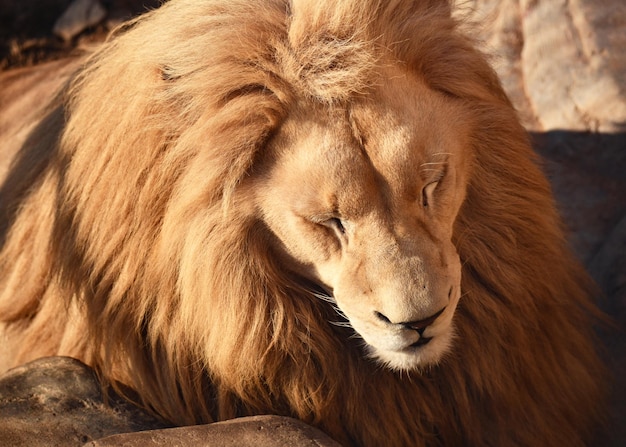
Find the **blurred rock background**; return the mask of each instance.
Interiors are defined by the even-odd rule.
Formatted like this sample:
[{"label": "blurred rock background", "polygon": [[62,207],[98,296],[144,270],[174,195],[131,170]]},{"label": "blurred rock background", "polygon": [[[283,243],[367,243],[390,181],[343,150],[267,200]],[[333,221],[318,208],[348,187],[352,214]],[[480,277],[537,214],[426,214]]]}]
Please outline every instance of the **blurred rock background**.
[{"label": "blurred rock background", "polygon": [[65,56],[74,48],[103,39],[110,30],[123,21],[148,10],[158,7],[163,1],[157,0],[0,0],[0,69],[5,69],[28,65]]},{"label": "blurred rock background", "polygon": [[[459,0],[458,13],[474,32],[484,51],[488,54],[523,122],[531,134],[537,150],[544,158],[546,172],[550,178],[575,251],[601,288],[600,306],[616,321],[616,328],[600,330],[607,347],[606,357],[615,378],[612,390],[612,416],[610,436],[600,445],[610,447],[626,446],[626,272],[626,2],[622,0]],[[160,4],[159,0],[0,0],[0,71],[66,56],[76,49],[102,40],[110,30],[122,21]],[[48,436],[49,446],[65,438],[70,446],[98,438],[88,431],[74,411],[55,412],[58,439]],[[76,365],[38,364],[20,371],[22,382],[11,375],[10,383],[30,383],[25,379],[32,376],[50,377],[40,369],[78,368],[89,391],[77,400],[83,404],[67,407],[80,410],[100,405],[102,397],[95,395],[89,384],[93,377]],[[16,394],[37,395],[30,389],[13,387],[9,397],[6,377],[0,379],[0,414],[6,414]],[[51,414],[51,401],[43,393],[35,405],[19,408],[15,421],[33,425],[27,409]],[[123,413],[128,407],[121,407],[109,423],[118,428],[108,430],[107,434],[133,430]],[[266,422],[276,436],[294,428],[271,420]],[[68,430],[68,423],[87,437],[75,437],[72,445],[62,432]],[[242,425],[240,430],[257,430],[259,421],[252,421],[250,425]],[[76,397],[66,390],[64,397],[75,403]],[[130,417],[143,421],[145,416],[140,412]],[[0,432],[0,443],[11,442]],[[58,421],[64,415],[68,418],[64,423]]]}]

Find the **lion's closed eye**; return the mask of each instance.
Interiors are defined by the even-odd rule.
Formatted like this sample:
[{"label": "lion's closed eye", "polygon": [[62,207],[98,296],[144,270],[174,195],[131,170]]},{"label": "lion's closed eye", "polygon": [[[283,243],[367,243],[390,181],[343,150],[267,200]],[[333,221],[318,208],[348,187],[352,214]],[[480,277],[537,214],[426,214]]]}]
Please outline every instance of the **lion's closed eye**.
[{"label": "lion's closed eye", "polygon": [[422,189],[422,206],[425,208],[429,207],[433,203],[434,197],[434,193],[437,188],[439,184],[440,180],[436,180],[429,183]]},{"label": "lion's closed eye", "polygon": [[307,222],[315,227],[323,230],[331,236],[341,242],[347,238],[348,228],[350,227],[350,223],[343,218],[338,216],[336,212],[331,212],[327,213],[302,215],[301,217]]},{"label": "lion's closed eye", "polygon": [[333,216],[329,217],[328,216],[321,218],[315,218],[314,222],[329,230],[340,242],[346,238],[346,227],[347,223],[339,217]]},{"label": "lion's closed eye", "polygon": [[332,228],[340,234],[343,235],[346,233],[346,229],[342,219],[341,219],[337,217],[334,217],[330,219],[324,223],[328,226]]}]

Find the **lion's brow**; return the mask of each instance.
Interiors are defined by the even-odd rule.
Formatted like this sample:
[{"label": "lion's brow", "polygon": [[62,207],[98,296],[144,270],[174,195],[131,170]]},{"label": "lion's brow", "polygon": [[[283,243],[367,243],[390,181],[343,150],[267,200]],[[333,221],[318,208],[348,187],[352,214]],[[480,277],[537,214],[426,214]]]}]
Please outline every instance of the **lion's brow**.
[{"label": "lion's brow", "polygon": [[420,171],[436,171],[440,169],[434,168],[427,168],[430,166],[434,167],[443,165],[445,167],[448,163],[448,157],[453,154],[446,152],[439,152],[431,155],[431,157],[437,157],[442,156],[447,158],[441,161],[437,161],[425,162],[420,165]]},{"label": "lion's brow", "polygon": [[447,160],[442,162],[430,162],[422,163],[420,166],[420,172],[431,171],[442,171],[442,167],[444,167],[445,168],[448,164]]}]

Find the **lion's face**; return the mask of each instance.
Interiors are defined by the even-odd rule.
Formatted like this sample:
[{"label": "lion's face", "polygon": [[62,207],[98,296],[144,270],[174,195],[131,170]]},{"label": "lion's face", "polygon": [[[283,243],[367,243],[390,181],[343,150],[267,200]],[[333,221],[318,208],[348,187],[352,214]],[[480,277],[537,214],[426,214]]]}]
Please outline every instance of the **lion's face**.
[{"label": "lion's face", "polygon": [[324,107],[302,104],[292,112],[271,144],[270,167],[255,186],[262,218],[281,243],[280,251],[288,268],[323,287],[367,345],[370,354],[393,369],[409,370],[438,361],[450,344],[453,334],[452,320],[460,295],[461,266],[452,238],[454,221],[464,197],[468,171],[469,120],[463,108],[452,99],[431,90],[411,75],[396,72],[373,95],[345,106]]}]

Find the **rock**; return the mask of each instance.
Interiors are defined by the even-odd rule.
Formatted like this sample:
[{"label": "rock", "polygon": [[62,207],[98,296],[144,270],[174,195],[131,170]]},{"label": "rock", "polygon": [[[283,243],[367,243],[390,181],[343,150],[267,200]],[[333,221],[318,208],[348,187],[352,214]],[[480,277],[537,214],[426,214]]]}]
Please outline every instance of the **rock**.
[{"label": "rock", "polygon": [[620,132],[626,129],[626,37],[623,31],[626,24],[626,3],[622,0],[574,0],[558,2],[550,0],[472,0],[463,9],[473,23],[478,24],[485,51],[493,56],[492,60],[507,92],[518,109],[525,124],[532,131],[566,130],[604,132]]},{"label": "rock", "polygon": [[79,361],[65,357],[52,357],[37,360],[26,365],[12,369],[0,378],[0,412],[2,419],[0,426],[0,445],[5,447],[48,446],[80,446],[87,442],[114,434],[166,427],[167,425],[159,421],[142,410],[115,396],[109,396],[110,406],[106,404],[99,384],[93,371]]},{"label": "rock", "polygon": [[[590,269],[593,259],[626,211],[626,177],[623,172],[626,162],[626,133],[604,134],[566,130],[554,130],[549,132],[533,133],[535,147],[543,158],[545,169],[551,182],[559,209],[567,225],[571,243],[580,260],[587,265],[598,283],[604,284],[606,278],[596,269]],[[624,252],[617,251],[614,256],[624,257]]]},{"label": "rock", "polygon": [[[607,58],[608,48],[602,46],[614,36],[623,36],[623,28],[626,21],[626,6],[621,0],[598,0],[593,3],[583,0],[564,2],[522,0],[524,47],[522,53],[522,66],[527,93],[537,117],[544,130],[559,129],[611,132],[623,130],[626,120],[626,92],[621,81],[626,78],[625,68],[611,64],[611,58]],[[611,47],[611,52],[621,53],[621,61],[625,60],[626,53],[623,47]],[[614,16],[597,14],[590,16],[591,11],[606,11]]]},{"label": "rock", "polygon": [[0,412],[2,419],[0,426],[0,445],[4,447],[54,446],[59,447],[88,445],[92,447],[135,446],[197,446],[312,447],[340,447],[337,443],[317,429],[295,419],[270,415],[242,418],[207,425],[173,428],[116,395],[103,396],[100,385],[93,370],[77,360],[65,357],[49,357],[12,369],[0,378]]},{"label": "rock", "polygon": [[620,222],[615,226],[589,264],[589,269],[595,277],[600,278],[606,297],[611,297],[603,303],[604,309],[613,319],[617,326],[608,330],[604,338],[610,354],[608,362],[615,376],[611,391],[612,413],[615,422],[611,433],[613,442],[610,446],[619,447],[626,445],[626,424],[626,379],[624,375],[626,371],[626,334],[624,330],[626,326],[626,216],[625,213]]},{"label": "rock", "polygon": [[501,82],[510,99],[516,107],[525,126],[530,129],[539,129],[536,118],[526,95],[522,67],[521,55],[524,45],[524,38],[522,28],[522,18],[519,0],[471,0],[466,2],[462,2],[457,12],[461,19],[468,22],[468,29],[471,34],[475,35],[483,46],[482,50],[487,54],[492,65],[498,74]]},{"label": "rock", "polygon": [[69,41],[86,29],[99,23],[106,17],[107,11],[98,0],[74,0],[68,8],[56,22],[53,28],[53,33],[66,41]]},{"label": "rock", "polygon": [[[610,231],[589,263],[589,269],[592,274],[599,279],[601,283],[605,285],[605,293],[610,296],[617,296],[622,299],[613,303],[613,307],[608,311],[613,315],[620,317],[623,322],[626,323],[626,256],[623,255],[626,253],[626,214],[625,212],[615,227]],[[626,145],[623,150],[626,151]]]},{"label": "rock", "polygon": [[113,447],[117,446],[132,447],[168,446],[175,445],[181,447],[246,447],[341,447],[337,443],[320,431],[296,419],[276,416],[255,416],[236,419],[212,424],[115,435],[89,443],[86,447]]}]

